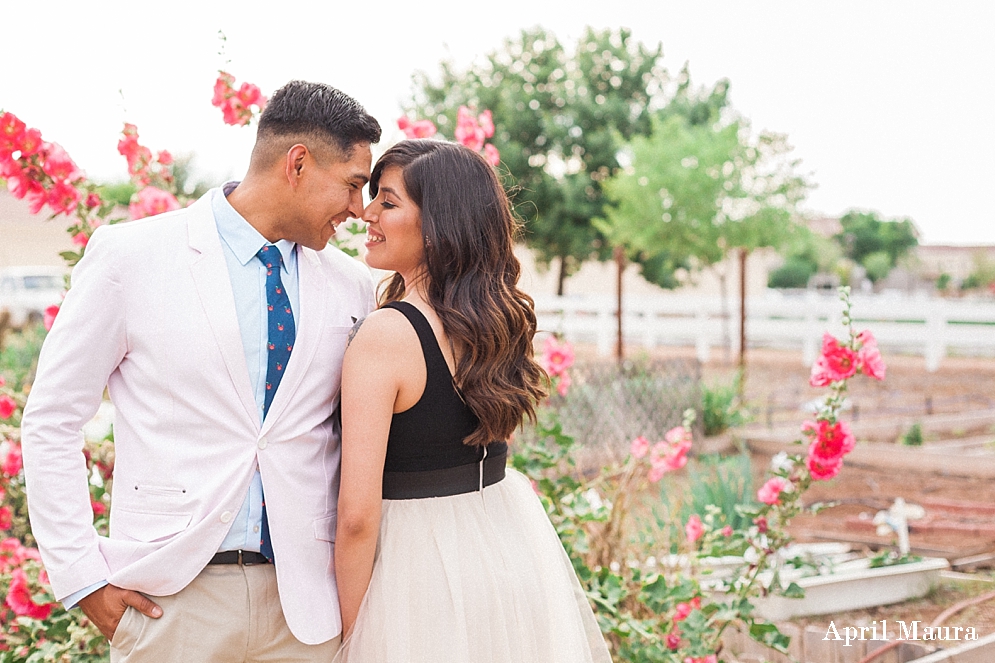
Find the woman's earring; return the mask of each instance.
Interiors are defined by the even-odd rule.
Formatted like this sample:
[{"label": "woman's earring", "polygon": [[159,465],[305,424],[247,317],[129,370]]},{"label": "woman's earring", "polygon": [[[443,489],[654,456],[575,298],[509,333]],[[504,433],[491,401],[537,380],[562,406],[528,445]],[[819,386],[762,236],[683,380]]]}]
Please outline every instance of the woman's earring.
[{"label": "woman's earring", "polygon": [[428,237],[427,235],[424,236],[425,246],[427,247],[431,247],[432,245],[431,241]]}]

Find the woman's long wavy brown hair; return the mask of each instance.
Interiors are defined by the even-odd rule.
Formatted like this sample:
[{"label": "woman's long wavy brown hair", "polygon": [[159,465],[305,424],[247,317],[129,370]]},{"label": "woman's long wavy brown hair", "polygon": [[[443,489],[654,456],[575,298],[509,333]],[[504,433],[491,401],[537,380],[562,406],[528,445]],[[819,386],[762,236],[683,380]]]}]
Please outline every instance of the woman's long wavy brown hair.
[{"label": "woman's long wavy brown hair", "polygon": [[[402,141],[384,152],[373,169],[370,184],[371,198],[378,194],[380,177],[387,167],[400,167],[407,196],[419,207],[425,244],[426,289],[428,301],[442,321],[444,331],[459,357],[454,378],[466,403],[480,421],[480,427],[463,441],[468,445],[482,445],[507,439],[526,417],[535,422],[535,404],[546,395],[546,375],[534,358],[533,341],[537,326],[533,299],[517,288],[521,267],[512,250],[520,226],[510,209],[508,198],[492,167],[482,156],[460,145],[425,139]],[[403,278],[397,273],[387,279],[380,295],[380,305],[402,299],[406,293]]]}]

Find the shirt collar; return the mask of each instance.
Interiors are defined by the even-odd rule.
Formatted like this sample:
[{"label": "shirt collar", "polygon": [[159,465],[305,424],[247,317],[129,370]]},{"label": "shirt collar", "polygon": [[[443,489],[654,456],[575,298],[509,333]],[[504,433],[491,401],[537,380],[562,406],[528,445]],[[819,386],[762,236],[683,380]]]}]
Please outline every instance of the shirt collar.
[{"label": "shirt collar", "polygon": [[[244,266],[254,259],[259,250],[268,242],[247,220],[235,210],[227,200],[227,196],[238,186],[239,182],[235,181],[225,184],[212,200],[213,211],[220,236],[232,251],[238,261]],[[289,271],[289,266],[295,259],[295,251],[296,243],[281,239],[274,243],[282,256],[284,269]]]}]

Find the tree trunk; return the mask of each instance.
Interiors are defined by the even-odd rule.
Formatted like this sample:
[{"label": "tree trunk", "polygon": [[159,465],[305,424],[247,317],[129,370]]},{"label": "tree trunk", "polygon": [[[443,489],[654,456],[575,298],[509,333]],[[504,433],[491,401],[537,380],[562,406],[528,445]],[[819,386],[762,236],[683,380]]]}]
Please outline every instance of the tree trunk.
[{"label": "tree trunk", "polygon": [[616,284],[617,302],[617,309],[616,313],[617,319],[616,359],[620,364],[624,359],[623,320],[623,276],[626,264],[626,259],[624,251],[621,246],[614,249],[614,257],[617,268],[617,280]]},{"label": "tree trunk", "polygon": [[564,296],[565,284],[567,276],[567,272],[566,257],[561,255],[559,258],[559,268],[557,290],[557,296]]},{"label": "tree trunk", "polygon": [[721,271],[713,266],[713,269],[718,277],[720,290],[720,309],[722,332],[722,342],[724,354],[724,361],[727,366],[731,360],[731,336],[729,328],[730,318],[728,289],[726,268],[724,266]]},{"label": "tree trunk", "polygon": [[746,282],[747,272],[747,262],[748,252],[746,248],[742,248],[739,255],[740,269],[740,323],[739,327],[740,341],[738,366],[739,370],[739,378],[738,382],[740,403],[742,402],[745,388],[746,374],[746,320],[747,316],[746,305],[746,298],[747,286]]}]

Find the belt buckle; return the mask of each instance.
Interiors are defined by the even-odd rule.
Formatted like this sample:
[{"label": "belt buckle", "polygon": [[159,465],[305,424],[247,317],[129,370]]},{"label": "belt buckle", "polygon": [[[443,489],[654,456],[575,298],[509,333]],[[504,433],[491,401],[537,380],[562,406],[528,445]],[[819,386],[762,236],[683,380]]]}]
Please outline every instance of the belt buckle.
[{"label": "belt buckle", "polygon": [[243,555],[243,550],[241,549],[236,550],[237,555],[237,559],[236,564],[240,566],[244,566]]}]

